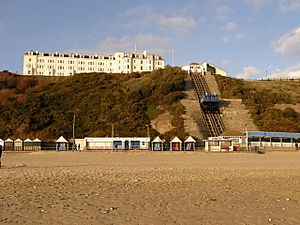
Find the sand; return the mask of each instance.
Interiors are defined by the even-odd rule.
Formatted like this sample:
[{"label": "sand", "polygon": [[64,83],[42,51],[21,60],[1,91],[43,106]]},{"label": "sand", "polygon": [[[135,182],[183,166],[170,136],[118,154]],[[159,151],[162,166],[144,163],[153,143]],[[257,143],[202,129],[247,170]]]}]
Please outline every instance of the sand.
[{"label": "sand", "polygon": [[0,169],[0,224],[132,224],[207,224],[216,225],[220,224],[241,225],[279,224],[286,225],[291,224],[296,225],[300,224],[300,152],[276,152],[264,154],[236,153],[203,153],[193,152],[189,153],[149,152],[40,152],[36,153],[4,153],[3,158],[4,168]]}]

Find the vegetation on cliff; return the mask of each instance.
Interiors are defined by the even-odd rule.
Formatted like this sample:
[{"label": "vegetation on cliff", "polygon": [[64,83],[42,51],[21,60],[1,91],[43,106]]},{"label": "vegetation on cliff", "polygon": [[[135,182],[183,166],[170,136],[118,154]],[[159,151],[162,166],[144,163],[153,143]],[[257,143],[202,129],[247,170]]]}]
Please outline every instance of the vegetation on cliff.
[{"label": "vegetation on cliff", "polygon": [[[16,138],[38,137],[42,139],[51,139],[63,135],[68,138],[72,138],[72,125],[74,112],[76,116],[76,137],[95,136],[110,136],[113,123],[115,136],[147,136],[146,124],[150,124],[150,119],[161,111],[169,111],[173,117],[172,124],[175,128],[166,134],[167,137],[174,135],[185,136],[182,116],[184,109],[179,100],[184,97],[185,73],[178,68],[168,68],[149,73],[117,74],[94,73],[80,74],[70,77],[30,77],[7,73],[0,73],[0,137],[5,138],[9,137]],[[157,131],[151,129],[151,135],[157,135]]]},{"label": "vegetation on cliff", "polygon": [[220,76],[216,76],[222,98],[237,98],[241,99],[249,111],[252,117],[254,122],[260,130],[271,131],[300,132],[300,113],[296,111],[291,107],[287,107],[282,110],[275,107],[276,104],[290,104],[295,105],[300,103],[300,80],[290,80],[254,81],[249,81]]}]

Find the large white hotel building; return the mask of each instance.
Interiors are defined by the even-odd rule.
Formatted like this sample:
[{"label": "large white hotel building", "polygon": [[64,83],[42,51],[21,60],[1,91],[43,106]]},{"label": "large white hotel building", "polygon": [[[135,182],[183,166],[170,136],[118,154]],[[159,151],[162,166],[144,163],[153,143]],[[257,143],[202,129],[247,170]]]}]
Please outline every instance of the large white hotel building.
[{"label": "large white hotel building", "polygon": [[55,76],[71,76],[77,73],[90,73],[94,72],[115,73],[147,72],[166,67],[163,57],[156,55],[146,53],[146,51],[142,52],[130,52],[132,53],[117,52],[112,55],[103,56],[97,55],[91,55],[67,53],[46,53],[35,51],[29,51],[24,54],[23,71],[23,75]]}]

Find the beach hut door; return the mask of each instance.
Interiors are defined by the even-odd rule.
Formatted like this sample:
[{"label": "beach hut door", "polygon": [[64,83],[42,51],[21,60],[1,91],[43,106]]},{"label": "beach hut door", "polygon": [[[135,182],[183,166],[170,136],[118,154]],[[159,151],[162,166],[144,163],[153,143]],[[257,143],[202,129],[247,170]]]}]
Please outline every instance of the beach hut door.
[{"label": "beach hut door", "polygon": [[59,149],[60,151],[64,151],[65,149],[65,144],[64,143],[60,143],[59,145]]},{"label": "beach hut door", "polygon": [[129,141],[127,140],[126,139],[124,144],[125,146],[125,150],[129,150]]}]

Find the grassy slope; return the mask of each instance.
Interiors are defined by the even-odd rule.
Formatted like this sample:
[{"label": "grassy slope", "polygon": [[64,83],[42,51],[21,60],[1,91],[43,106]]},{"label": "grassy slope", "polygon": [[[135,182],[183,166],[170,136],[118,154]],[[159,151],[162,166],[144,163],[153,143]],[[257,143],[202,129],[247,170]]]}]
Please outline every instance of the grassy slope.
[{"label": "grassy slope", "polygon": [[262,130],[267,131],[277,131],[300,132],[300,114],[290,108],[283,110],[284,111],[274,108],[274,104],[293,104],[300,103],[300,80],[288,81],[247,81],[231,78],[217,76],[220,91],[223,98],[241,98],[249,110],[253,119],[255,124]]},{"label": "grassy slope", "polygon": [[[184,108],[178,101],[184,97],[184,79],[185,73],[176,68],[169,68],[145,74],[101,74],[97,73],[87,74],[81,74],[71,77],[24,77],[0,72],[0,137],[5,138],[9,137],[16,138],[38,137],[44,139],[56,138],[60,135],[64,135],[69,138],[72,136],[72,124],[73,114],[76,114],[76,137],[93,136],[105,136],[111,134],[111,127],[114,122],[115,136],[145,136],[147,131],[146,126],[150,121],[146,113],[149,106],[153,111],[156,106],[172,112],[175,129],[168,133],[167,137],[174,134],[184,136],[182,115]],[[150,131],[153,135],[157,133],[154,129]]]}]

